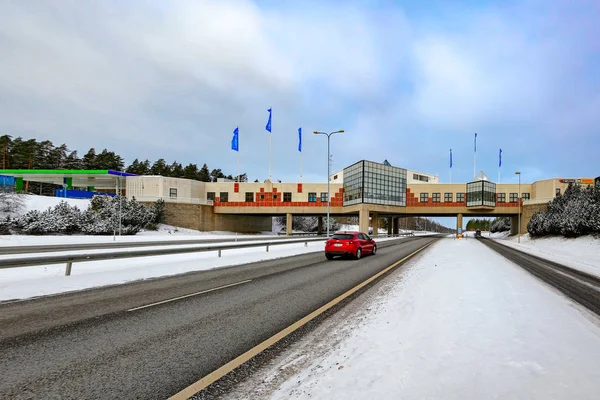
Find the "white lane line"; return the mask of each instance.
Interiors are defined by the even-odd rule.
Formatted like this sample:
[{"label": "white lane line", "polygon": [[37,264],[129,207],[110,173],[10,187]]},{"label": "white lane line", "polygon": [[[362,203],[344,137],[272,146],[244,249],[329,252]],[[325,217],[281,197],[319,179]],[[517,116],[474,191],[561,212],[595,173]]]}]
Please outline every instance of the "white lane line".
[{"label": "white lane line", "polygon": [[137,311],[138,310],[175,301],[182,299],[199,295],[215,291],[222,289],[239,285],[247,283],[252,281],[252,279],[247,280],[222,286],[186,295],[149,304],[137,307],[127,310],[127,312]]}]

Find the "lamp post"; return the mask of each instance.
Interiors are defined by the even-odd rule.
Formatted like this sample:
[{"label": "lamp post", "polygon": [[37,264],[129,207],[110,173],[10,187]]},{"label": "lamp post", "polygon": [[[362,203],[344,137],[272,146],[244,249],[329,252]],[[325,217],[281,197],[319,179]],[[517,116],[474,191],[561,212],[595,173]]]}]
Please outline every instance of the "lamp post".
[{"label": "lamp post", "polygon": [[328,161],[327,186],[327,237],[331,236],[330,235],[330,138],[332,134],[339,133],[344,133],[344,130],[340,130],[328,133],[315,131],[314,130],[314,134],[321,134],[327,136],[327,153],[328,153],[327,157]]},{"label": "lamp post", "polygon": [[521,177],[521,172],[518,171],[514,173],[519,176],[518,193],[519,210],[518,217],[518,243],[520,243],[521,220],[521,191],[520,187]]}]

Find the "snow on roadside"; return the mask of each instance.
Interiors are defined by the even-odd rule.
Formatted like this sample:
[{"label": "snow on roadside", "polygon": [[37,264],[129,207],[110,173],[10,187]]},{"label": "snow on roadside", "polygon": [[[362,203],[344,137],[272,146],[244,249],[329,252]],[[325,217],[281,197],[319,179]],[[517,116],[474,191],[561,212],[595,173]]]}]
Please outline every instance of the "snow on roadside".
[{"label": "snow on roadside", "polygon": [[[298,238],[298,242],[270,247],[267,253],[264,246],[243,249],[223,250],[221,259],[217,256],[217,252],[193,253],[164,256],[143,257],[105,261],[95,261],[74,263],[71,276],[64,276],[66,266],[62,264],[19,268],[0,269],[0,301],[29,298],[97,287],[125,283],[133,281],[237,265],[241,264],[315,252],[323,252],[323,241],[309,242],[305,248],[304,243]],[[67,254],[106,252],[108,250],[89,250],[87,251],[72,251]],[[40,254],[28,254],[20,257],[34,257]],[[378,242],[401,239],[378,239]],[[121,248],[110,252],[124,252]],[[12,255],[1,258],[14,258],[18,256]],[[66,253],[58,252],[51,255],[60,255]],[[142,247],[135,250],[141,250],[147,247]],[[160,246],[152,249],[164,248]]]},{"label": "snow on roadside", "polygon": [[50,207],[54,207],[64,201],[72,206],[76,206],[82,211],[86,210],[90,204],[90,199],[72,199],[68,198],[54,197],[35,195],[23,195],[24,203],[24,208],[23,213],[35,210],[40,211],[45,211]]},{"label": "snow on roadside", "polygon": [[581,271],[600,276],[600,238],[595,238],[592,236],[584,236],[576,238],[553,237],[535,238],[531,238],[528,233],[521,236],[519,244],[516,235],[499,241],[501,243],[542,258],[550,260]]},{"label": "snow on roadside", "polygon": [[411,399],[472,399],[491,398],[514,399],[595,399],[600,388],[600,370],[596,367],[600,354],[600,320],[556,291],[541,283],[522,269],[475,240],[440,240],[423,254],[333,315],[236,388],[226,397],[232,399]]}]

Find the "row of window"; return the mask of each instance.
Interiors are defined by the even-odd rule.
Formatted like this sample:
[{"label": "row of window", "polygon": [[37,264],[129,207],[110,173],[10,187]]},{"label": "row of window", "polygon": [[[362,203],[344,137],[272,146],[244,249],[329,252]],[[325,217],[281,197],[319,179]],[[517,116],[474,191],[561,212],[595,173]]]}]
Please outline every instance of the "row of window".
[{"label": "row of window", "polygon": [[[506,193],[497,193],[497,203],[506,203]],[[444,202],[453,202],[453,193],[444,193]],[[510,193],[509,202],[513,203],[518,202],[518,193]],[[429,197],[429,193],[420,193],[420,202],[428,202]],[[440,202],[441,197],[441,193],[432,193],[432,202]],[[456,193],[456,202],[464,202],[464,193]],[[530,193],[522,193],[523,200],[530,200]]]},{"label": "row of window", "polygon": [[[254,202],[255,196],[255,192],[245,192],[245,202]],[[283,202],[292,202],[292,192],[283,192]],[[228,202],[228,192],[220,192],[219,194],[220,202]],[[317,202],[317,193],[312,192],[308,194],[308,202]],[[216,197],[216,192],[207,192],[207,200],[214,201]],[[327,192],[321,192],[320,195],[320,202],[327,202],[328,195]],[[265,195],[260,193],[260,200],[265,200]],[[277,200],[278,196],[277,194],[273,194],[273,200]]]}]

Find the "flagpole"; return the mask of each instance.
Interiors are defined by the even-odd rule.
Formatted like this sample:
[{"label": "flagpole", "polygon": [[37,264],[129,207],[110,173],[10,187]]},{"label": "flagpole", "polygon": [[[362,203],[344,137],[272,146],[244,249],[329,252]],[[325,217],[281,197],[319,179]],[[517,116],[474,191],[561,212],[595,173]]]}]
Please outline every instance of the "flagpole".
[{"label": "flagpole", "polygon": [[474,172],[473,179],[475,179],[476,174],[477,176],[476,167],[476,143],[477,133],[475,133],[474,142]]},{"label": "flagpole", "polygon": [[239,151],[238,149],[237,156],[238,172],[238,176],[237,178],[238,184],[241,180],[240,172],[241,174],[240,167],[240,158]]},{"label": "flagpole", "polygon": [[300,150],[300,183],[302,183],[302,153]]},{"label": "flagpole", "polygon": [[272,135],[271,131],[269,136],[270,142],[270,150],[269,167],[269,178],[272,182]]}]

